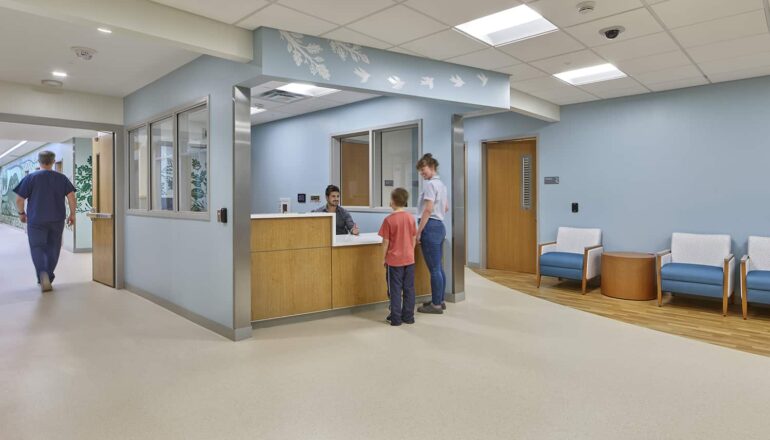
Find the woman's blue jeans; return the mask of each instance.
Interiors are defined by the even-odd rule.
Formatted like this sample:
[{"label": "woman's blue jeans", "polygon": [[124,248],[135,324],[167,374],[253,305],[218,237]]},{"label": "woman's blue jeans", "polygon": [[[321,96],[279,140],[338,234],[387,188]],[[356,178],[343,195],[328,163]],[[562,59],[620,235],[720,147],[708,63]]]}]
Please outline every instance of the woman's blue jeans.
[{"label": "woman's blue jeans", "polygon": [[446,277],[442,263],[442,250],[446,232],[443,222],[436,219],[430,218],[424,228],[421,237],[421,247],[423,255],[430,273],[432,301],[433,305],[441,305],[444,301],[444,295],[446,283]]}]

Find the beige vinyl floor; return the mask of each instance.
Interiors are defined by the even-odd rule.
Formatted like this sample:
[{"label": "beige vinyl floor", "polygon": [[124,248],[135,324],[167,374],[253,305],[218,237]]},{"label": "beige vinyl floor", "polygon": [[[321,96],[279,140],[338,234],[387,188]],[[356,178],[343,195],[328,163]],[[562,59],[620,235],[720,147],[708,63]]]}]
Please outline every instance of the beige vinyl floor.
[{"label": "beige vinyl floor", "polygon": [[90,256],[63,253],[55,293],[40,295],[35,286],[24,233],[0,225],[0,439],[492,439],[769,439],[770,435],[770,358],[728,349],[615,321],[521,294],[466,271],[467,301],[450,305],[446,316],[419,316],[416,325],[391,328],[383,323],[383,309],[256,330],[252,340],[232,343],[129,292],[112,290],[89,281]]}]

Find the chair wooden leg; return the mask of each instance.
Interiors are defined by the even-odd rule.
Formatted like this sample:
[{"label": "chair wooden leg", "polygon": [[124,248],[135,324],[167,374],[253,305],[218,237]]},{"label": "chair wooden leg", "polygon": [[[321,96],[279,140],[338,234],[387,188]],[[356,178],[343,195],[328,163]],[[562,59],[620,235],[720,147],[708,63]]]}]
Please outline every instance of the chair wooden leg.
[{"label": "chair wooden leg", "polygon": [[742,311],[743,319],[746,320],[747,318],[747,299],[745,293],[744,294],[742,297]]},{"label": "chair wooden leg", "polygon": [[538,273],[536,283],[538,289],[540,287],[541,281],[541,275],[539,274]]},{"label": "chair wooden leg", "polygon": [[586,293],[587,281],[584,277],[582,281],[582,294],[585,295]]},{"label": "chair wooden leg", "polygon": [[660,284],[658,284],[657,291],[657,303],[658,307],[661,307],[662,305],[662,292]]},{"label": "chair wooden leg", "polygon": [[734,304],[734,300],[735,296],[734,294],[729,297],[729,304]]},{"label": "chair wooden leg", "polygon": [[727,295],[724,295],[723,298],[723,316],[727,316],[728,306],[728,299]]}]

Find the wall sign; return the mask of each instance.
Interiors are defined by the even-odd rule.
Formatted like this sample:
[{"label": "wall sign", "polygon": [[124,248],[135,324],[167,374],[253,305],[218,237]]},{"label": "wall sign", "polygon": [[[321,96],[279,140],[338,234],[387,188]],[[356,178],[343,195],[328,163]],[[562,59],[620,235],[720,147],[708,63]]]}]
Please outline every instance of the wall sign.
[{"label": "wall sign", "polygon": [[559,184],[559,177],[557,176],[553,176],[555,177],[545,177],[544,180],[544,184],[548,185],[551,184]]}]

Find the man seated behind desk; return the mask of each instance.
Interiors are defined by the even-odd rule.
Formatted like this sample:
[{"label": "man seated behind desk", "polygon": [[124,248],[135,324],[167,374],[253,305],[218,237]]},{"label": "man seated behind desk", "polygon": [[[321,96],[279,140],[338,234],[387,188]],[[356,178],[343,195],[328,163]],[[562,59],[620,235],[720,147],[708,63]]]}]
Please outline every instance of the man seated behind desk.
[{"label": "man seated behind desk", "polygon": [[313,211],[314,212],[320,212],[335,213],[336,223],[336,234],[341,235],[351,233],[354,235],[359,235],[359,229],[353,220],[349,212],[340,206],[340,189],[334,185],[328,185],[325,192],[327,203],[323,206]]}]

